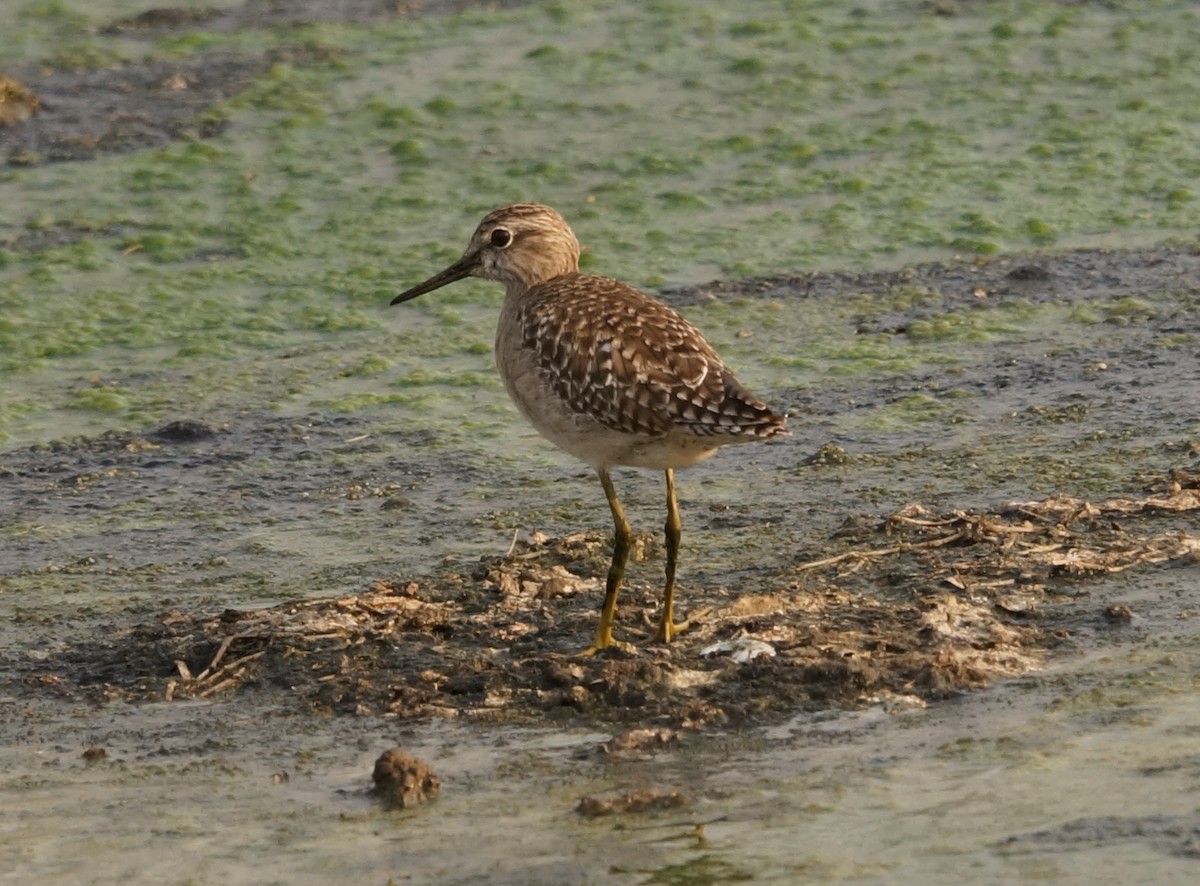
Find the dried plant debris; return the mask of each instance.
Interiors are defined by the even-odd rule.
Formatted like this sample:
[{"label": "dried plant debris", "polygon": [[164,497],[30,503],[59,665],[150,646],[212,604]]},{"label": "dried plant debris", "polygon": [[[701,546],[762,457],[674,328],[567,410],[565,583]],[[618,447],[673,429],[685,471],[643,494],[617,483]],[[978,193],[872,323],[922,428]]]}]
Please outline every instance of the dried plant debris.
[{"label": "dried plant debris", "polygon": [[[483,560],[472,572],[452,573],[426,583],[382,581],[360,594],[216,614],[168,613],[157,620],[51,656],[24,678],[29,692],[91,691],[126,698],[205,698],[241,691],[276,692],[311,710],[401,717],[470,717],[507,720],[571,716],[666,727],[613,740],[607,753],[643,753],[675,737],[673,729],[760,722],[806,709],[877,704],[897,710],[1038,667],[1048,648],[1071,639],[1061,614],[1093,577],[1171,561],[1200,564],[1200,539],[1178,515],[1200,510],[1200,483],[1177,474],[1144,497],[1089,502],[1061,497],[1012,504],[994,513],[931,513],[914,504],[869,527],[860,520],[834,539],[840,553],[782,568],[770,593],[735,594],[725,589],[681,588],[682,601],[710,613],[670,646],[650,641],[661,589],[634,583],[623,597],[618,630],[638,644],[587,658],[576,656],[594,629],[608,555],[606,534],[581,533],[554,540],[536,534],[516,541],[506,556]],[[748,637],[775,655],[701,655],[702,649],[746,647]],[[1099,624],[1123,619],[1117,610],[1092,613]]]},{"label": "dried plant debris", "polygon": [[[1014,503],[997,514],[974,514],[961,511],[934,517],[918,505],[910,505],[888,518],[882,527],[885,533],[899,538],[895,545],[853,550],[798,566],[801,571],[835,567],[841,575],[857,571],[869,562],[909,555],[921,557],[931,575],[961,591],[991,592],[1028,585],[1062,575],[1078,576],[1120,572],[1133,567],[1200,555],[1197,536],[1183,531],[1141,536],[1125,530],[1115,518],[1158,513],[1172,514],[1200,510],[1200,488],[1184,488],[1176,482],[1168,492],[1137,499],[1119,498],[1093,503],[1062,496],[1034,502]],[[961,555],[963,547],[972,549],[970,559]]]}]

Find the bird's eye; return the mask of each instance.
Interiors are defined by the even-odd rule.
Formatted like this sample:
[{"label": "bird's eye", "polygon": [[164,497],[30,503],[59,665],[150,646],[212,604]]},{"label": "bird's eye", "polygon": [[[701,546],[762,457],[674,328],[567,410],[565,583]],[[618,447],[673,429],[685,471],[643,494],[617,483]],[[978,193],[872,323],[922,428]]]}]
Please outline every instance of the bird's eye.
[{"label": "bird's eye", "polygon": [[492,246],[503,249],[512,243],[512,235],[506,228],[495,228],[490,235],[490,242]]}]

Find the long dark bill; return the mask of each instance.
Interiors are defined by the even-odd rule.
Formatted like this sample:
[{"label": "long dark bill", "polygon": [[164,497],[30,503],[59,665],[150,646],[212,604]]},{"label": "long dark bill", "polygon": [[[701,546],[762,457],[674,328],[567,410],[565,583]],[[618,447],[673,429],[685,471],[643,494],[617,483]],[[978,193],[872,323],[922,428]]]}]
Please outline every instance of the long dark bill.
[{"label": "long dark bill", "polygon": [[473,270],[478,267],[479,260],[477,255],[464,255],[461,259],[444,270],[420,284],[400,293],[391,300],[390,305],[395,305],[440,288],[451,283],[469,277]]}]

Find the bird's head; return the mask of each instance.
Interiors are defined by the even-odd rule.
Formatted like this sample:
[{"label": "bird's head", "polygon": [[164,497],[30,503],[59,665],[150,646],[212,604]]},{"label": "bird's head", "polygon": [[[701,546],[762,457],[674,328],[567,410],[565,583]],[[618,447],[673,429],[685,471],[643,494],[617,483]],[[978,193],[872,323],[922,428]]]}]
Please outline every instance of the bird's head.
[{"label": "bird's head", "polygon": [[458,261],[427,280],[397,295],[390,303],[395,305],[470,276],[502,282],[509,291],[524,289],[568,273],[577,272],[580,250],[576,237],[562,216],[552,208],[539,204],[514,204],[492,211],[478,225],[464,254]]}]

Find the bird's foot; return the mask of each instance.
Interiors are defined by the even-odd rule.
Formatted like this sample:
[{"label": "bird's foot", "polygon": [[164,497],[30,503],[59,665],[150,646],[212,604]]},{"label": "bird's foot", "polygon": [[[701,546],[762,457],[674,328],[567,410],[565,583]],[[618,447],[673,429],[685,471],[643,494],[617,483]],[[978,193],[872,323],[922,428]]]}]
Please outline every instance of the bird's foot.
[{"label": "bird's foot", "polygon": [[712,611],[710,607],[695,613],[685,620],[677,623],[670,619],[665,619],[661,622],[655,638],[660,643],[670,643],[673,638],[703,619]]},{"label": "bird's foot", "polygon": [[626,654],[636,654],[637,648],[634,644],[610,638],[604,643],[595,642],[590,646],[580,652],[575,654],[574,657],[583,658],[590,658],[607,649],[617,649]]},{"label": "bird's foot", "polygon": [[602,619],[593,644],[575,656],[581,658],[589,658],[606,649],[615,648],[625,653],[630,654],[635,652],[636,648],[633,644],[616,639],[613,635],[611,621],[606,621]]}]

